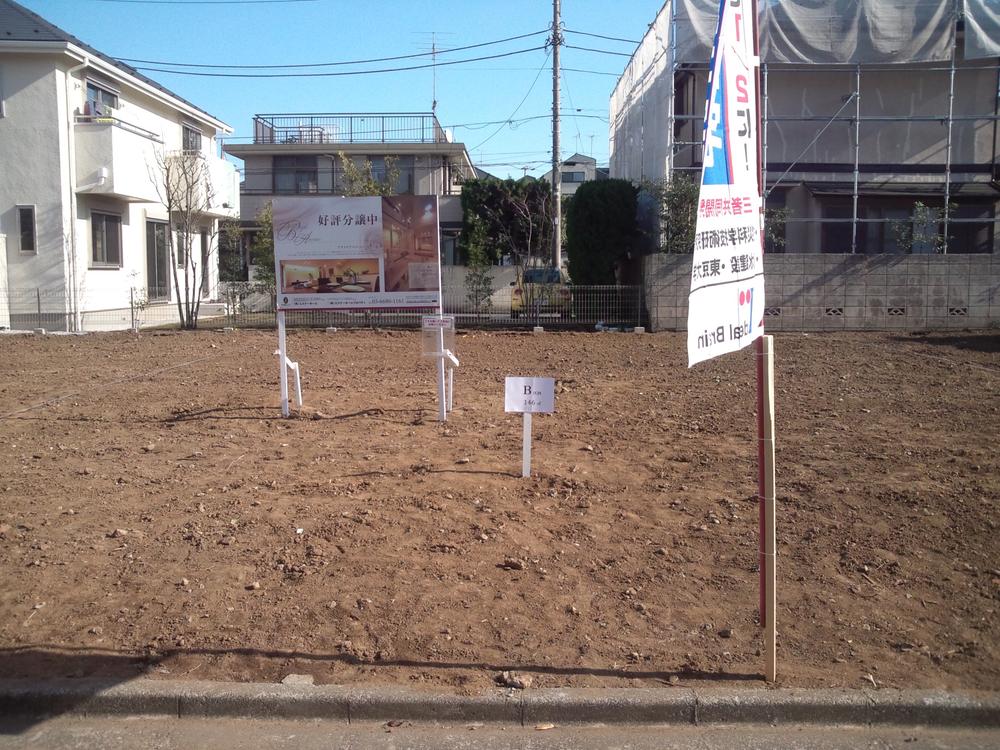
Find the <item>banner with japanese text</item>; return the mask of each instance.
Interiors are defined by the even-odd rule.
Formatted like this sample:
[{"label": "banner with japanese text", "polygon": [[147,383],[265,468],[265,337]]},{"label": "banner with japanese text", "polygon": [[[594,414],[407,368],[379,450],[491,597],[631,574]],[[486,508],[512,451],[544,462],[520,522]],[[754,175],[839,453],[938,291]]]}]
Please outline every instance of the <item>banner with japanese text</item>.
[{"label": "banner with japanese text", "polygon": [[438,202],[437,196],[346,197],[314,196],[276,197],[272,201],[277,310],[342,310],[380,308],[437,308],[440,301],[440,268]]},{"label": "banner with japanese text", "polygon": [[764,286],[762,251],[762,224],[758,153],[757,69],[760,61],[755,52],[755,31],[754,4],[747,0],[722,0],[712,60],[706,107],[702,177],[698,203],[688,313],[688,366],[744,347],[763,334]]}]

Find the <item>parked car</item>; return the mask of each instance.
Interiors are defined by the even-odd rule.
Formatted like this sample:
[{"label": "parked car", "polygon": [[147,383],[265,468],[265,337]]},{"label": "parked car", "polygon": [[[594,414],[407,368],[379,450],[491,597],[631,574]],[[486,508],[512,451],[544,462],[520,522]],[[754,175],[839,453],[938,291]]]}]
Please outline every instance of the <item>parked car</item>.
[{"label": "parked car", "polygon": [[545,316],[570,317],[572,313],[572,294],[566,274],[555,268],[528,268],[518,269],[516,280],[511,283],[511,317],[517,319],[522,313],[535,318]]}]

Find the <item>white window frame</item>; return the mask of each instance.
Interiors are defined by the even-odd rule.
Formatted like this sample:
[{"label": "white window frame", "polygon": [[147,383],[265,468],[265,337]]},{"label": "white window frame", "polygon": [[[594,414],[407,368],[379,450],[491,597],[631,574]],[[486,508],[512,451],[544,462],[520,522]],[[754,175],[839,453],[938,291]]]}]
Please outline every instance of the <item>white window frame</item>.
[{"label": "white window frame", "polygon": [[[186,123],[182,123],[182,142],[181,140],[182,150],[186,153],[202,153],[204,146],[205,136],[201,129],[193,125]],[[187,148],[187,134],[190,133],[197,135],[198,144],[198,148]]]},{"label": "white window frame", "polygon": [[[101,106],[107,106],[114,110],[119,109],[121,105],[120,98],[120,92],[103,81],[98,79],[91,78],[87,78],[85,85],[85,94],[88,105],[92,102]],[[113,99],[113,104],[108,102],[94,99],[90,96],[90,86]],[[91,112],[91,115],[105,114],[98,112]]]},{"label": "white window frame", "polygon": [[[20,204],[16,206],[16,213],[17,233],[19,252],[26,255],[37,255],[38,250],[37,237],[37,212],[35,204]],[[23,232],[21,224],[22,210],[29,210],[31,213],[31,248],[25,249],[23,245]]]},{"label": "white window frame", "polygon": [[[90,213],[91,225],[91,236],[90,261],[89,267],[92,269],[109,269],[113,270],[122,268],[123,264],[122,229],[122,214],[110,211],[96,210],[92,209]],[[95,215],[103,217],[112,217],[117,219],[118,258],[117,262],[99,261],[95,259],[94,232],[94,221]],[[105,257],[107,254],[107,244],[105,240]],[[107,235],[105,223],[105,238]]]}]

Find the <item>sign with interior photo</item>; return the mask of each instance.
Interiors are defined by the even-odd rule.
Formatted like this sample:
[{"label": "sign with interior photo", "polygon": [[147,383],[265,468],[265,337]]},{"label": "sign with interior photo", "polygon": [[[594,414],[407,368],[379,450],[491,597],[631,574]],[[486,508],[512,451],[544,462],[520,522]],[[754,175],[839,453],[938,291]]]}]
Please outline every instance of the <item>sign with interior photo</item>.
[{"label": "sign with interior photo", "polygon": [[438,196],[403,196],[338,197],[318,196],[275,197],[272,202],[278,310],[340,310],[382,308],[435,308],[440,302],[440,269]]}]

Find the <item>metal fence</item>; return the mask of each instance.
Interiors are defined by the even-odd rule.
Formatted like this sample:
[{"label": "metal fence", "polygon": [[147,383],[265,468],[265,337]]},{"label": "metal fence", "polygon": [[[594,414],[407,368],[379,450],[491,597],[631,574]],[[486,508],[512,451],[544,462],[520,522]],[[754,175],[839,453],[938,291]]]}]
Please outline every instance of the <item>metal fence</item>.
[{"label": "metal fence", "polygon": [[[457,326],[467,328],[521,328],[539,326],[547,328],[572,329],[625,330],[646,324],[643,286],[571,286],[569,298],[559,307],[537,304],[512,304],[511,290],[502,288],[477,304],[464,295],[464,290],[445,288],[443,313],[455,316]],[[299,311],[286,313],[286,324],[291,327],[419,327],[421,316],[438,312],[435,308],[425,310],[403,309],[387,309],[356,311]],[[274,293],[272,288],[251,284],[225,284],[222,296],[225,309],[225,325],[235,327],[271,327],[275,325]]]},{"label": "metal fence", "polygon": [[[86,309],[74,315],[72,301],[64,288],[8,289],[5,294],[0,290],[0,330],[30,330],[42,329],[53,332],[85,332],[179,327],[179,315],[176,303],[169,300],[170,289],[134,288],[115,296],[121,298],[95,309]],[[202,298],[199,319],[201,325],[208,327],[224,325],[225,306],[222,302]]]},{"label": "metal fence", "polygon": [[287,114],[259,114],[254,117],[254,144],[326,144],[349,143],[444,143],[448,141],[447,135],[432,113],[389,113],[385,114],[367,113],[291,113]]},{"label": "metal fence", "polygon": [[[511,289],[502,288],[476,304],[470,301],[463,288],[445,288],[444,313],[455,316],[457,325],[466,328],[526,328],[541,326],[550,329],[629,329],[647,324],[642,286],[571,286],[568,298],[557,307],[529,302],[512,304]],[[178,327],[179,319],[176,303],[147,294],[147,290],[133,289],[121,305],[74,314],[65,289],[9,289],[6,295],[0,293],[0,329],[62,331],[103,331]],[[276,324],[274,287],[238,282],[220,284],[219,299],[201,301],[199,327],[273,328]],[[353,311],[307,311],[286,313],[286,325],[297,327],[386,328],[419,328],[422,315],[438,312],[434,309],[389,309]]]}]

